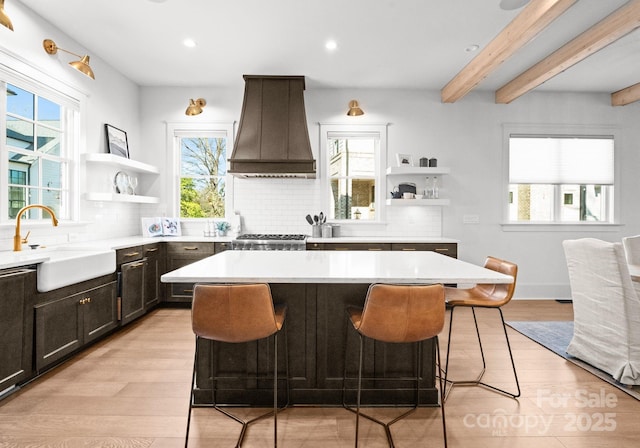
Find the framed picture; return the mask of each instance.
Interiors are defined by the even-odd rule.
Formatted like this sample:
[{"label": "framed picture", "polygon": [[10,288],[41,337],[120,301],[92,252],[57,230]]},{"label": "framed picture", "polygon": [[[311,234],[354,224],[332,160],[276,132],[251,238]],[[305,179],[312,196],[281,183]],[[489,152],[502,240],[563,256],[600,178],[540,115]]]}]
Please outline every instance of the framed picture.
[{"label": "framed picture", "polygon": [[163,234],[162,219],[159,217],[144,217],[141,218],[142,222],[142,233],[144,237],[149,237],[162,236]]},{"label": "framed picture", "polygon": [[396,154],[397,164],[399,166],[413,166],[413,160],[412,155],[408,154],[402,154],[398,153]]},{"label": "framed picture", "polygon": [[105,124],[106,131],[107,145],[110,154],[114,154],[122,157],[129,158],[129,152],[128,145],[127,136],[126,132],[111,125]]},{"label": "framed picture", "polygon": [[181,236],[181,231],[180,222],[179,218],[162,218],[162,234],[165,236]]}]

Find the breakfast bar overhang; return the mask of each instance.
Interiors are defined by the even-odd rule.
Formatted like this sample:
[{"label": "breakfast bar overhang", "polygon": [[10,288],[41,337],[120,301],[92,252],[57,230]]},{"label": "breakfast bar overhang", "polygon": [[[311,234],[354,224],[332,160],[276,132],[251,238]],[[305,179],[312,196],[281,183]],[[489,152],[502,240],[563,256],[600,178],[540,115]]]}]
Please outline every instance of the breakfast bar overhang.
[{"label": "breakfast bar overhang", "polygon": [[[346,305],[363,306],[368,286],[373,283],[422,284],[439,284],[513,283],[513,278],[479,266],[433,252],[353,251],[225,251],[163,275],[161,280],[166,283],[269,283],[275,303],[285,303],[288,308],[285,324],[287,328],[290,398],[292,404],[338,405],[343,403],[344,352],[347,333],[354,334],[347,324],[345,309]],[[406,380],[385,380],[390,378],[415,376],[416,367],[420,369],[422,381],[420,402],[426,404],[437,404],[434,345],[430,340],[424,345],[421,365],[417,366],[415,350],[407,344],[392,344],[369,341],[365,348],[363,376],[370,379],[363,381],[362,402],[369,404],[398,404],[415,402],[414,385]],[[232,377],[247,375],[270,375],[272,341],[266,340],[243,344],[215,344],[215,354],[209,341],[199,341],[199,352],[207,354],[200,358],[197,369],[195,399],[198,404],[212,403],[210,372],[211,357],[216,358],[217,374]],[[218,380],[217,402],[222,403],[256,405],[268,405],[272,398],[271,381],[244,380]],[[357,345],[351,338],[346,355],[348,378],[356,372]],[[279,350],[282,360],[279,365],[284,366],[285,350]],[[346,398],[350,403],[355,395],[348,393]]]}]

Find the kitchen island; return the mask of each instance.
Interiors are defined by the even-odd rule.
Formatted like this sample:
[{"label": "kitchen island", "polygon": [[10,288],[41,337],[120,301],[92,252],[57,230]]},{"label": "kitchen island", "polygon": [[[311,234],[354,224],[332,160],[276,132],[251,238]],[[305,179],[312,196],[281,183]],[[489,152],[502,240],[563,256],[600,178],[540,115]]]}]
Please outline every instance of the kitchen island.
[{"label": "kitchen island", "polygon": [[[350,335],[347,354],[349,377],[356,371],[357,345],[353,330],[348,327],[344,310],[347,305],[362,306],[370,283],[433,284],[512,283],[514,278],[434,252],[334,251],[225,251],[163,275],[162,282],[238,283],[257,282],[269,283],[275,303],[285,303],[288,307],[286,326],[289,345],[289,373],[292,404],[342,404],[343,357],[347,330]],[[405,344],[390,344],[368,341],[365,347],[364,376],[378,379],[387,377],[412,376],[417,362],[414,348]],[[272,340],[243,344],[216,344],[219,374],[241,375],[247,372],[268,375]],[[272,398],[270,381],[219,381],[218,401],[238,404],[267,405]],[[414,399],[411,381],[364,381],[362,403],[374,404],[411,403]],[[196,403],[211,403],[210,358],[211,354],[209,341],[200,341],[201,358],[197,370]],[[426,341],[421,368],[423,381],[421,403],[437,403],[437,391],[435,387],[434,343]],[[279,364],[284,366],[284,350],[278,350],[283,357]],[[354,394],[349,393],[347,398],[351,403]]]}]

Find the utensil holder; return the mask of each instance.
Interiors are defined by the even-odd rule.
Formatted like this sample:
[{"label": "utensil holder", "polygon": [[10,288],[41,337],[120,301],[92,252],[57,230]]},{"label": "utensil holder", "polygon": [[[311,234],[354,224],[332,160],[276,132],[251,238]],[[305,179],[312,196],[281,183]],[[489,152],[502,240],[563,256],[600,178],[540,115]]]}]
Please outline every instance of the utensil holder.
[{"label": "utensil holder", "polygon": [[318,237],[318,238],[322,236],[322,230],[320,225],[312,225],[312,237]]},{"label": "utensil holder", "polygon": [[331,238],[332,236],[332,230],[333,230],[331,225],[326,224],[321,226],[322,227],[321,231],[323,239],[324,238]]}]

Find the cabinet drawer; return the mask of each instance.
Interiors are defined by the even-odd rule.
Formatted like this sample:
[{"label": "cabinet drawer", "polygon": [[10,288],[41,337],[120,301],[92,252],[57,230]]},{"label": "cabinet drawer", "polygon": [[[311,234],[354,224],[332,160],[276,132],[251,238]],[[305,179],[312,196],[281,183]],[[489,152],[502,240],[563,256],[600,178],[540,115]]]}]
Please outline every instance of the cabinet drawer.
[{"label": "cabinet drawer", "polygon": [[215,252],[216,254],[231,249],[231,243],[229,242],[217,242],[215,243],[214,244]]},{"label": "cabinet drawer", "polygon": [[457,243],[392,243],[392,250],[397,251],[433,251],[456,258],[457,258]]},{"label": "cabinet drawer", "polygon": [[306,250],[324,250],[324,244],[322,243],[307,243],[306,246]]},{"label": "cabinet drawer", "polygon": [[191,298],[193,294],[194,284],[192,283],[172,283],[171,286],[171,292],[172,296],[177,297],[187,297]]},{"label": "cabinet drawer", "polygon": [[185,242],[172,242],[167,244],[167,254],[193,254],[194,257],[198,257],[203,258],[207,256],[213,255],[215,252],[215,244],[212,242],[191,242],[193,243]]},{"label": "cabinet drawer", "polygon": [[143,246],[134,246],[129,248],[119,249],[116,252],[116,264],[119,266],[124,263],[143,259]]},{"label": "cabinet drawer", "polygon": [[324,243],[324,250],[358,250],[381,251],[386,251],[391,250],[391,244],[385,243]]},{"label": "cabinet drawer", "polygon": [[160,243],[157,243],[153,244],[148,244],[143,246],[143,257],[147,257],[155,255],[160,255],[162,251],[162,247]]}]

